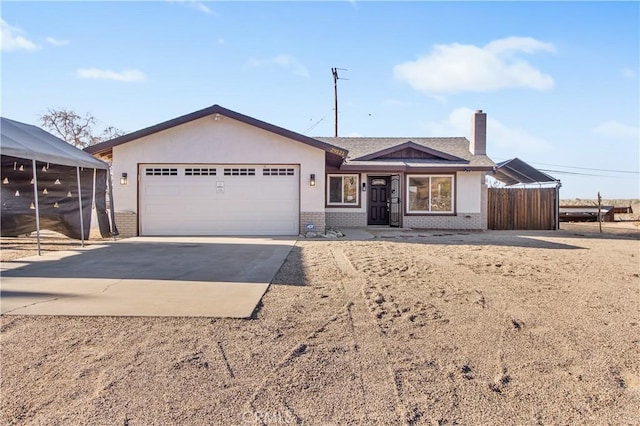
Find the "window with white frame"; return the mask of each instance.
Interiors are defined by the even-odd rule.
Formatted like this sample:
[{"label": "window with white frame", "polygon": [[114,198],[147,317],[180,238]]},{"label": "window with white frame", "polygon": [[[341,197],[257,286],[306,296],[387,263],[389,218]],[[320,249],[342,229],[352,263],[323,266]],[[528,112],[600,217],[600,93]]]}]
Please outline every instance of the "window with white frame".
[{"label": "window with white frame", "polygon": [[409,175],[407,178],[407,213],[453,213],[454,209],[454,175]]},{"label": "window with white frame", "polygon": [[344,206],[357,206],[359,203],[359,174],[349,175],[344,174],[342,175],[328,175],[327,188],[327,205]]}]

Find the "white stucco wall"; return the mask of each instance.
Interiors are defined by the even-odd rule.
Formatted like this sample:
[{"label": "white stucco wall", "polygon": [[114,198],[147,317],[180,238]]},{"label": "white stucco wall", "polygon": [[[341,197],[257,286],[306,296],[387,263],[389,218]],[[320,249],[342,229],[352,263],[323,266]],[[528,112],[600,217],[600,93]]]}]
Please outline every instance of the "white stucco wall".
[{"label": "white stucco wall", "polygon": [[[199,163],[267,165],[276,164],[293,164],[300,165],[300,211],[319,212],[324,211],[324,187],[325,151],[223,116],[217,122],[212,115],[197,120],[114,147],[113,152],[114,195],[116,211],[129,211],[137,213],[137,189],[138,163]],[[119,185],[119,179],[123,172],[128,174],[128,185]],[[309,174],[316,174],[316,187],[309,186]]]},{"label": "white stucco wall", "polygon": [[456,190],[457,197],[456,201],[458,205],[456,209],[458,213],[481,213],[481,188],[483,172],[458,172],[456,177],[457,191]]}]

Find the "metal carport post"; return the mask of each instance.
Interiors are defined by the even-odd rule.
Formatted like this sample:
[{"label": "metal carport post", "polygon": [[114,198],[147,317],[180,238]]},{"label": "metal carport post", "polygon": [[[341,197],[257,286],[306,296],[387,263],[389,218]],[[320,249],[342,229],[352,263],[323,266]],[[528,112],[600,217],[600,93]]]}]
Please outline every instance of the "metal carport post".
[{"label": "metal carport post", "polygon": [[36,217],[36,229],[37,247],[37,251],[38,255],[41,255],[40,234],[40,225],[39,210],[38,187],[37,175],[36,160],[32,159],[33,174],[34,186],[34,201]]}]

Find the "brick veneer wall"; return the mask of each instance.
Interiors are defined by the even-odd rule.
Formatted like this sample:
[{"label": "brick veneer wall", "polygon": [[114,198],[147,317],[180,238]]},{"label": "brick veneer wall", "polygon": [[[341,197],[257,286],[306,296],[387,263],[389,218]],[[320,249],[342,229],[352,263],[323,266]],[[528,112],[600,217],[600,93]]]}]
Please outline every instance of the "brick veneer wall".
[{"label": "brick veneer wall", "polygon": [[119,232],[119,236],[124,238],[137,236],[137,214],[133,212],[115,212],[115,218],[116,226]]},{"label": "brick veneer wall", "polygon": [[311,223],[315,226],[313,232],[320,233],[325,233],[326,229],[325,212],[300,212],[300,234],[306,234],[307,230],[306,226]]},{"label": "brick veneer wall", "polygon": [[326,223],[328,227],[367,227],[367,212],[326,212]]},{"label": "brick veneer wall", "polygon": [[483,213],[459,213],[455,216],[404,216],[403,227],[408,228],[437,229],[477,230],[481,230],[486,229],[486,216],[485,218],[483,227]]}]

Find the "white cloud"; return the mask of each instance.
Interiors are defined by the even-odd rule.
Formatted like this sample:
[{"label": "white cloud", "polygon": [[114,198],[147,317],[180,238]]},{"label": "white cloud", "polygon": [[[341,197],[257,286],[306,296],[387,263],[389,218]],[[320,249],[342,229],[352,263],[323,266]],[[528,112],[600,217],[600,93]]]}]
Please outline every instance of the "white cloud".
[{"label": "white cloud", "polygon": [[291,71],[295,75],[307,78],[310,76],[308,69],[293,56],[286,54],[281,54],[272,58],[264,59],[257,59],[253,58],[249,59],[248,64],[249,67],[255,68],[275,65]]},{"label": "white cloud", "polygon": [[0,50],[5,51],[23,50],[32,51],[36,50],[41,47],[24,37],[24,31],[19,28],[10,26],[7,22],[0,18]]},{"label": "white cloud", "polygon": [[[529,133],[524,129],[516,127],[512,127],[505,124],[487,114],[487,150],[490,155],[498,154],[511,158],[518,156],[525,156],[529,154],[551,151],[552,146],[548,141]],[[430,122],[426,124],[427,134],[434,137],[459,136],[470,138],[471,128],[471,121],[475,111],[466,107],[454,109],[445,121],[437,122]]]},{"label": "white cloud", "polygon": [[204,2],[197,0],[168,0],[169,3],[183,4],[206,14],[214,14],[214,13],[208,6],[204,4]]},{"label": "white cloud", "polygon": [[629,78],[635,78],[637,75],[635,71],[629,68],[623,68],[621,72],[624,77]]},{"label": "white cloud", "polygon": [[66,40],[61,40],[50,37],[47,37],[46,40],[48,43],[54,46],[61,46],[68,45],[70,41]]},{"label": "white cloud", "polygon": [[640,128],[635,126],[627,125],[614,121],[607,121],[600,124],[592,130],[593,133],[601,137],[614,140],[618,140],[640,142]]},{"label": "white cloud", "polygon": [[552,44],[543,42],[529,37],[507,37],[507,38],[495,40],[487,44],[484,48],[485,49],[497,55],[510,52],[518,52],[520,51],[529,54],[533,54],[539,51],[555,52],[556,50]]},{"label": "white cloud", "polygon": [[414,61],[409,61],[396,65],[393,69],[395,78],[405,81],[417,90],[431,94],[438,94],[462,92],[486,92],[509,88],[522,87],[537,90],[548,90],[554,87],[553,78],[541,72],[520,57],[521,54],[531,54],[539,52],[554,52],[555,48],[552,44],[525,37],[509,37],[492,41],[483,47],[455,43],[447,45],[435,45],[430,53],[419,57]]},{"label": "white cloud", "polygon": [[77,69],[77,77],[85,79],[98,79],[113,80],[123,82],[141,82],[146,80],[146,77],[144,73],[135,69],[118,72],[94,68]]}]

